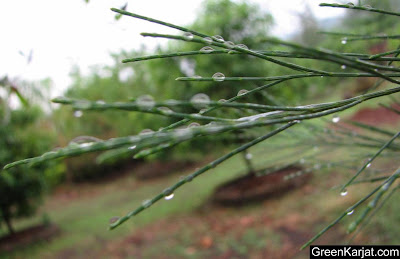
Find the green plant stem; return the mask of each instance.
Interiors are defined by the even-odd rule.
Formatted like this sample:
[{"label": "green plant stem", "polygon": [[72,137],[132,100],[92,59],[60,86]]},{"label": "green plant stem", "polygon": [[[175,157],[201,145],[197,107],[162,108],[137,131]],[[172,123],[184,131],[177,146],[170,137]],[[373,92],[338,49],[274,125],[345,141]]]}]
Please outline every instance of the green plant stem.
[{"label": "green plant stem", "polygon": [[400,16],[400,13],[396,12],[392,12],[378,9],[369,7],[352,5],[346,4],[336,4],[322,3],[318,6],[325,7],[344,8],[348,9],[365,11],[374,12],[382,14],[392,15],[396,16]]},{"label": "green plant stem", "polygon": [[210,163],[183,179],[182,179],[162,192],[151,199],[147,205],[143,205],[143,204],[136,209],[128,213],[127,215],[120,218],[114,223],[110,225],[110,229],[113,229],[120,225],[127,220],[132,217],[138,214],[164,197],[170,195],[177,189],[186,183],[190,182],[195,178],[207,171],[213,168],[235,155],[273,136],[282,131],[283,131],[296,124],[296,122],[290,122],[279,128],[273,131],[272,131],[265,135],[255,139],[252,141],[245,144],[223,156],[217,159]]}]

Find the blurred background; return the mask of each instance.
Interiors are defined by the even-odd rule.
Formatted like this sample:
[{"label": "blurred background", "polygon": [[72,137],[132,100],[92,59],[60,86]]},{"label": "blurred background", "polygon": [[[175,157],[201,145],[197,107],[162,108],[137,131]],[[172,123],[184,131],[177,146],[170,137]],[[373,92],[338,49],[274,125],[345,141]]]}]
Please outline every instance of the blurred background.
[{"label": "blurred background", "polygon": [[[372,151],[359,146],[357,151],[337,148],[332,154],[309,129],[295,133],[291,131],[253,148],[244,156],[238,155],[178,191],[172,200],[161,202],[113,231],[107,231],[108,222],[113,216],[124,215],[177,180],[257,135],[258,131],[237,134],[233,140],[226,136],[201,138],[144,158],[133,160],[131,155],[119,156],[90,154],[28,167],[19,167],[0,174],[0,255],[5,257],[26,258],[224,258],[308,258],[308,251],[299,252],[299,247],[350,205],[364,195],[370,186],[359,185],[343,197],[336,187],[354,173]],[[145,129],[157,130],[178,120],[156,115],[122,111],[86,112],[53,104],[49,101],[57,96],[108,102],[127,101],[149,94],[156,100],[190,100],[196,93],[206,93],[212,100],[229,99],[243,89],[251,90],[260,85],[252,82],[176,82],[175,78],[185,76],[209,76],[219,71],[228,76],[268,76],[289,74],[290,70],[256,59],[240,55],[203,55],[121,64],[122,59],[153,54],[201,49],[197,44],[140,37],[140,32],[178,33],[170,29],[129,17],[120,17],[109,9],[114,7],[183,26],[211,35],[221,35],[224,39],[243,44],[254,50],[284,50],[266,43],[266,37],[274,37],[313,47],[320,47],[342,52],[375,54],[397,48],[397,41],[380,40],[343,42],[343,37],[321,33],[327,31],[367,34],[395,34],[400,25],[394,16],[373,15],[336,8],[318,7],[319,0],[271,1],[198,0],[194,1],[104,1],[100,0],[48,1],[5,1],[0,4],[0,22],[3,35],[0,51],[0,166],[16,160],[35,156],[74,143],[95,139],[105,139],[138,134]],[[377,79],[321,79],[290,80],[282,87],[273,88],[250,97],[245,101],[269,104],[302,105],[351,97],[372,87]],[[289,185],[283,185],[256,202],[239,201],[217,202],[228,198],[244,196],[243,185],[219,195],[220,186],[254,172],[293,162],[300,162],[302,169],[312,168],[314,172]],[[398,244],[400,205],[390,201],[352,242],[359,244]],[[377,100],[340,114],[342,118],[391,129],[399,125],[399,116],[380,107]],[[341,244],[346,237],[346,227],[339,225],[317,242],[324,244]],[[399,1],[362,0],[361,3],[388,10],[400,10]],[[367,170],[390,170],[393,165],[390,159],[375,164]],[[334,127],[331,120],[319,120],[311,126],[328,131]],[[318,63],[318,69],[342,71],[341,67],[328,63]],[[295,63],[315,68],[314,60],[300,59]],[[183,107],[185,113],[197,113],[194,107]],[[226,116],[247,116],[244,111]],[[214,114],[228,114],[223,109]]]}]

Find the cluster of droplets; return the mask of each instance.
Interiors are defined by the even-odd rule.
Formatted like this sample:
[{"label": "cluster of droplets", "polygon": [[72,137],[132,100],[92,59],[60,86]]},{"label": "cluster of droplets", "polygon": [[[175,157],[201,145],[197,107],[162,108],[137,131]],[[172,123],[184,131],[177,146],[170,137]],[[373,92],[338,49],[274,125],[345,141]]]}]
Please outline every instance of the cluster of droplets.
[{"label": "cluster of droplets", "polygon": [[210,100],[209,96],[203,93],[198,93],[191,98],[190,102],[194,108],[199,109],[199,110],[205,108],[209,104]]}]

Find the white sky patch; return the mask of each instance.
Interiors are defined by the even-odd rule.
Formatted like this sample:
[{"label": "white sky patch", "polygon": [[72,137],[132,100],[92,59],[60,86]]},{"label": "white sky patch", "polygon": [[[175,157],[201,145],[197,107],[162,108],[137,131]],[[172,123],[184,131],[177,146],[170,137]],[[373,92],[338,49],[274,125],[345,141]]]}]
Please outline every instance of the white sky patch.
[{"label": "white sky patch", "polygon": [[[130,50],[144,45],[150,48],[163,43],[168,40],[145,38],[140,36],[140,32],[155,32],[177,34],[181,32],[158,25],[124,16],[118,21],[114,20],[115,13],[109,10],[112,6],[118,8],[128,2],[128,11],[151,17],[184,26],[193,22],[202,0],[170,0],[166,1],[156,0],[137,1],[129,0],[91,0],[88,5],[82,0],[57,1],[51,0],[15,0],[0,2],[0,28],[2,33],[0,49],[0,77],[7,75],[11,78],[17,77],[29,80],[36,80],[48,77],[52,78],[55,85],[51,96],[60,95],[71,84],[69,73],[73,65],[79,65],[83,73],[88,73],[90,65],[101,64],[112,64],[112,59],[109,54],[123,49]],[[338,16],[343,10],[336,8],[318,8],[319,1],[311,0],[253,0],[248,2],[258,3],[265,10],[271,12],[274,16],[276,25],[273,30],[274,35],[287,35],[296,31],[298,22],[295,14],[303,10],[306,1],[318,18]],[[32,49],[32,60],[28,65],[27,56]]]}]

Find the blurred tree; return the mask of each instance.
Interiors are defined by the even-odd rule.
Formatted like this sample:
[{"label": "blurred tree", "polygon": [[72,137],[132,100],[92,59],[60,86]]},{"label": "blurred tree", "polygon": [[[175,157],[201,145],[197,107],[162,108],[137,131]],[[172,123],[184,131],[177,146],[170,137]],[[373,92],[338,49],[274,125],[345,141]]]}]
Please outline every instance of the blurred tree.
[{"label": "blurred tree", "polygon": [[[45,124],[41,123],[40,119],[43,115],[41,108],[37,105],[32,105],[31,98],[27,99],[26,96],[33,96],[29,94],[25,95],[26,86],[21,87],[5,78],[0,85],[2,89],[13,89],[6,94],[0,97],[0,114],[8,120],[3,120],[0,126],[0,164],[3,166],[13,160],[36,156],[42,153],[50,148],[54,139],[49,128]],[[0,174],[0,220],[5,223],[11,235],[14,231],[11,221],[15,218],[29,216],[33,214],[39,204],[45,185],[45,181],[42,172],[48,169],[48,165],[44,164],[34,168],[22,167],[5,171]],[[16,108],[11,106],[10,101],[14,93],[24,105]]]}]

